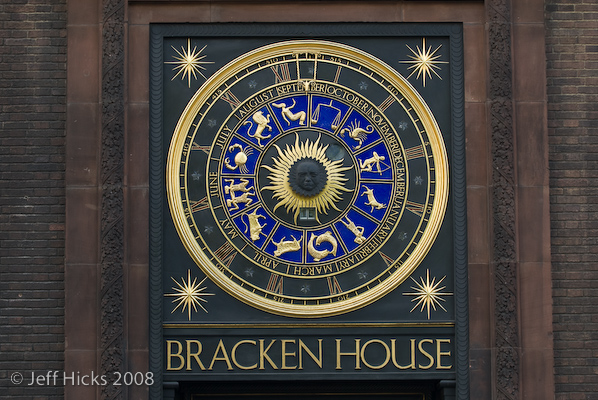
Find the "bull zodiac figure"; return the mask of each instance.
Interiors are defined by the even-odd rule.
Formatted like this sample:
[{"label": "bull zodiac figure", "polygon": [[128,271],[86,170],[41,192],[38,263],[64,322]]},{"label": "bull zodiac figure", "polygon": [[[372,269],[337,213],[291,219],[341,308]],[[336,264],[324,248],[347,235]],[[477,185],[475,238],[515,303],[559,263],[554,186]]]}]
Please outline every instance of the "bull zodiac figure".
[{"label": "bull zodiac figure", "polygon": [[257,208],[251,213],[246,215],[249,223],[249,227],[242,219],[242,221],[246,228],[244,233],[250,232],[250,237],[254,242],[260,239],[260,234],[263,234],[262,230],[267,224],[261,225],[258,219],[262,218],[265,219],[266,217],[257,213]]}]

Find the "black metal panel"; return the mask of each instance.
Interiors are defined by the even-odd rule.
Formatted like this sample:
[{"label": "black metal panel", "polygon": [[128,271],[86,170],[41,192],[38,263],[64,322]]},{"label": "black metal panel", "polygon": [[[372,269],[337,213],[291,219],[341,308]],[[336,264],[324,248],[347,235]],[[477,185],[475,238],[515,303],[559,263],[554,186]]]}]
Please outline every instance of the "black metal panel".
[{"label": "black metal panel", "polygon": [[[457,398],[468,398],[468,352],[466,224],[462,36],[460,24],[207,24],[203,25],[153,25],[151,31],[150,214],[150,367],[155,374],[157,383],[152,390],[152,398],[161,398],[161,385],[168,361],[165,357],[165,340],[184,342],[201,336],[203,345],[212,353],[206,362],[214,361],[227,371],[202,376],[197,363],[190,371],[167,371],[167,380],[213,380],[217,379],[244,380],[298,379],[311,380],[346,379],[417,379],[426,380],[457,379]],[[411,298],[405,295],[414,284],[410,279],[403,283],[406,289],[395,290],[374,303],[353,311],[324,318],[298,319],[268,313],[240,302],[213,284],[208,289],[218,300],[205,298],[216,307],[199,319],[185,318],[188,314],[171,314],[172,308],[165,309],[165,294],[172,294],[173,279],[183,283],[187,271],[194,270],[194,277],[204,278],[180,241],[170,216],[165,191],[165,174],[166,156],[174,127],[185,106],[204,80],[171,80],[165,74],[172,69],[164,64],[186,46],[188,38],[194,39],[192,49],[199,43],[208,43],[208,49],[218,48],[220,56],[204,59],[215,63],[202,65],[207,78],[229,61],[246,52],[264,45],[290,39],[324,39],[362,49],[386,62],[406,78],[413,71],[407,61],[421,50],[442,48],[447,65],[441,64],[443,76],[430,75],[426,83],[415,73],[408,79],[429,106],[443,133],[449,157],[450,173],[450,192],[447,215],[435,243],[421,265],[412,275],[414,281],[425,283],[426,274],[421,271],[430,270],[437,282],[443,274],[452,281],[445,292],[454,294],[443,298],[449,306],[446,313],[435,312],[431,321],[419,308],[412,310]],[[254,341],[245,348],[273,343],[274,348],[286,340],[289,346],[303,339],[309,349],[315,351],[313,340],[322,339],[324,352],[338,352],[335,340],[354,340],[361,337],[362,344],[371,342],[367,362],[374,366],[383,365],[385,356],[384,348],[403,341],[407,344],[399,352],[404,356],[412,350],[410,341],[415,339],[417,357],[425,357],[427,346],[438,346],[440,355],[449,352],[452,368],[446,373],[421,370],[410,376],[387,366],[381,371],[342,373],[332,363],[328,373],[317,376],[322,367],[301,373],[272,371],[228,371],[222,351],[244,340]],[[446,264],[447,256],[453,260],[450,272],[435,269],[437,264]],[[274,363],[279,368],[282,348],[275,353],[279,360]],[[450,345],[444,349],[444,338],[450,338]],[[244,365],[251,365],[256,361],[249,358]],[[426,342],[431,337],[441,342]],[[220,337],[223,348],[218,350]],[[170,362],[179,359],[171,356]]]}]

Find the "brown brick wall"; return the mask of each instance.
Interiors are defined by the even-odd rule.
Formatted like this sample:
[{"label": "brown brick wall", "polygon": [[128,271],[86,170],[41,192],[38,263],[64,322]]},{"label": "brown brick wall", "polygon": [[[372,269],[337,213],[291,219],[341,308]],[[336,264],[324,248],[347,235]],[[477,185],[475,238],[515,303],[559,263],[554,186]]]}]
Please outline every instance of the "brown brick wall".
[{"label": "brown brick wall", "polygon": [[[46,386],[27,386],[32,373],[39,374],[64,369],[64,286],[63,282],[65,193],[64,186],[64,157],[66,69],[66,0],[10,0],[0,4],[0,359],[0,378],[1,398],[30,399],[62,398],[62,384]],[[19,385],[12,384],[9,377],[16,372],[23,374],[25,381]]]},{"label": "brown brick wall", "polygon": [[596,356],[598,352],[598,127],[598,3],[594,0],[546,0],[547,31],[547,75],[550,166],[551,226],[553,277],[553,302],[556,399],[597,399],[598,388]]}]

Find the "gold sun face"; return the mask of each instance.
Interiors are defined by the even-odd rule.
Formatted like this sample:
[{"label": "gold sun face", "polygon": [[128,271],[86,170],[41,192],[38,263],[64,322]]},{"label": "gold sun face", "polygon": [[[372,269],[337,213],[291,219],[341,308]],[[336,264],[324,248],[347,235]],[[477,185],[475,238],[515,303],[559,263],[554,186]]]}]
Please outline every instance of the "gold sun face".
[{"label": "gold sun face", "polygon": [[214,62],[202,61],[206,56],[201,54],[206,47],[205,45],[201,50],[197,51],[197,47],[194,47],[191,51],[191,40],[187,39],[187,48],[181,48],[181,51],[173,47],[171,48],[179,55],[174,57],[175,61],[165,62],[167,64],[173,64],[176,66],[172,69],[177,72],[172,79],[173,80],[180,75],[183,80],[187,78],[189,87],[191,87],[191,78],[196,79],[198,74],[207,79],[201,71],[206,69],[201,64],[210,64]]},{"label": "gold sun face", "polygon": [[332,161],[325,155],[328,147],[320,144],[320,137],[314,143],[307,139],[301,143],[297,134],[294,145],[288,145],[283,149],[274,144],[278,152],[278,157],[273,157],[272,166],[261,165],[271,173],[268,177],[270,184],[262,189],[273,191],[272,197],[278,201],[273,211],[283,206],[287,213],[292,213],[296,224],[301,209],[316,209],[315,219],[319,222],[318,213],[326,214],[330,208],[340,211],[334,204],[342,199],[342,193],[351,191],[343,185],[348,180],[344,176],[344,172],[352,168],[342,166],[343,159]]}]

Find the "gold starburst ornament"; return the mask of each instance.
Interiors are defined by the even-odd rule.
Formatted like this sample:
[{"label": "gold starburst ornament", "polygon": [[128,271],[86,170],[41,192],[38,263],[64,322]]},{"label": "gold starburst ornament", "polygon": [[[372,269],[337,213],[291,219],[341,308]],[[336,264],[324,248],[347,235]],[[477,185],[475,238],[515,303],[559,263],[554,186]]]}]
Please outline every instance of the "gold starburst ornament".
[{"label": "gold starburst ornament", "polygon": [[171,313],[173,313],[180,308],[183,313],[187,309],[189,322],[191,320],[192,310],[196,312],[198,311],[198,307],[207,313],[207,309],[200,303],[202,302],[207,303],[207,300],[202,297],[205,296],[211,296],[215,294],[203,292],[207,287],[200,287],[207,278],[206,276],[197,284],[197,277],[191,282],[190,270],[188,270],[187,278],[186,282],[182,277],[180,283],[173,278],[171,278],[177,286],[171,288],[177,293],[164,294],[168,297],[174,297],[172,302],[177,304]]},{"label": "gold starburst ornament", "polygon": [[442,290],[446,288],[446,286],[439,287],[440,285],[446,277],[446,275],[437,282],[435,277],[430,282],[430,277],[429,270],[426,270],[426,278],[425,283],[423,277],[420,277],[420,282],[417,282],[412,276],[411,279],[417,285],[410,288],[416,292],[408,293],[404,293],[404,295],[417,296],[411,301],[413,302],[417,301],[416,305],[409,311],[412,312],[417,308],[421,306],[420,311],[421,313],[425,308],[427,311],[427,319],[430,319],[430,313],[432,308],[436,312],[436,305],[446,312],[448,311],[442,306],[441,302],[447,301],[441,297],[451,295],[454,293],[442,293]]},{"label": "gold starburst ornament", "polygon": [[407,78],[408,79],[417,72],[416,79],[421,78],[423,86],[426,87],[426,76],[430,79],[432,79],[432,73],[439,78],[442,79],[440,75],[435,71],[441,69],[437,64],[445,64],[449,62],[437,60],[442,56],[440,54],[436,54],[442,45],[439,45],[436,49],[432,50],[432,46],[426,48],[426,41],[424,37],[422,40],[422,47],[416,46],[416,50],[413,50],[408,44],[407,46],[412,53],[413,54],[408,56],[412,59],[398,62],[403,63],[407,63],[414,64],[407,68],[412,71]]},{"label": "gold starburst ornament", "polygon": [[187,78],[189,87],[191,87],[191,78],[197,79],[197,74],[201,75],[204,79],[207,79],[201,71],[207,69],[201,65],[204,64],[211,64],[214,62],[202,61],[206,56],[201,54],[207,45],[202,48],[201,50],[197,51],[197,47],[194,47],[191,51],[191,40],[187,38],[187,48],[182,47],[180,51],[173,46],[172,49],[179,55],[174,57],[175,61],[165,62],[167,64],[175,64],[173,71],[177,71],[177,72],[172,79],[173,81],[177,76],[181,75],[181,80]]}]

